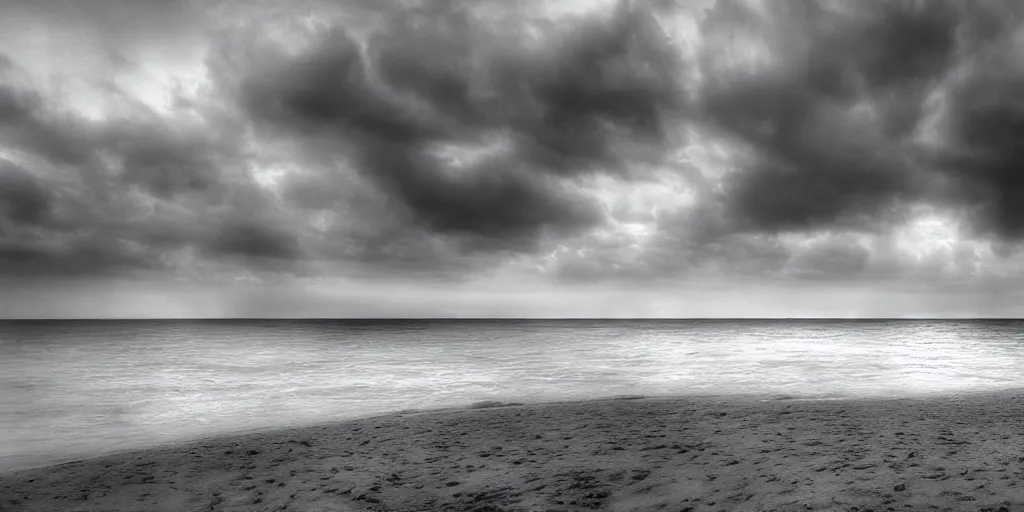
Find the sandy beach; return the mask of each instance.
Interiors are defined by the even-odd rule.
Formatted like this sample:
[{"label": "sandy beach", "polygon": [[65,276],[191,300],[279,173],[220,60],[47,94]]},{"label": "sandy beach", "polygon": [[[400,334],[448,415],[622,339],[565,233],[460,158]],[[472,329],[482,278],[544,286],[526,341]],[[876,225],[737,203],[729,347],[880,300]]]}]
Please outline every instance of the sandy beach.
[{"label": "sandy beach", "polygon": [[640,510],[693,511],[772,510],[915,511],[919,510],[1024,511],[1024,391],[1005,393],[917,399],[807,401],[736,398],[630,398],[547,404],[482,404],[468,409],[401,413],[329,425],[203,440],[188,444],[113,455],[0,476],[0,511],[200,511],[204,510],[359,511],[507,511]]}]

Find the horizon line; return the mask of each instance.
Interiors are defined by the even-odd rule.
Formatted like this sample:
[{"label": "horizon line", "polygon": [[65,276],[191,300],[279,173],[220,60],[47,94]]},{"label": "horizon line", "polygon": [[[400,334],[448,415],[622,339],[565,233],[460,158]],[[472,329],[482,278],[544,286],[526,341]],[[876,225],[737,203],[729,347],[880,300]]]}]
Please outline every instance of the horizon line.
[{"label": "horizon line", "polygon": [[934,317],[116,317],[38,317],[0,318],[0,322],[81,321],[355,321],[374,322],[397,321],[937,321],[944,320],[953,321],[976,320],[1001,321],[1024,321],[1024,317],[943,317]]}]

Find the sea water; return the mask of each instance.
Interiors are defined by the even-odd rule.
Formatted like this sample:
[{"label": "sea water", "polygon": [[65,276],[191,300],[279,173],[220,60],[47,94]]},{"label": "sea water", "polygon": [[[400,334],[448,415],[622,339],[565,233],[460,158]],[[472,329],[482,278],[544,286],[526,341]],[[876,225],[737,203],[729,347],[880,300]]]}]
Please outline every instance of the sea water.
[{"label": "sea water", "polygon": [[516,321],[502,320],[267,320],[155,321],[0,321],[0,471],[25,468],[102,454],[226,433],[321,423],[403,410],[466,405],[482,401],[550,401],[633,395],[759,395],[778,398],[883,397],[994,390],[1024,387],[1024,322],[1005,321],[615,320]]}]

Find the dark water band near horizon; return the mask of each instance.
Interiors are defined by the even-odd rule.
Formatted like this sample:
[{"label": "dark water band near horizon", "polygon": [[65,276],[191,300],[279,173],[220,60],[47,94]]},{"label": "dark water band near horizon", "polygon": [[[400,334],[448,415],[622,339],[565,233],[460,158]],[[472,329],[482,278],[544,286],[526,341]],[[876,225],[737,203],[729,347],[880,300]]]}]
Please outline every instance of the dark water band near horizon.
[{"label": "dark water band near horizon", "polygon": [[751,395],[798,398],[896,397],[1010,389],[1024,387],[1024,322],[999,320],[252,320],[0,321],[0,472],[226,433],[314,424],[404,410],[457,406],[490,400],[539,402],[623,396]]}]

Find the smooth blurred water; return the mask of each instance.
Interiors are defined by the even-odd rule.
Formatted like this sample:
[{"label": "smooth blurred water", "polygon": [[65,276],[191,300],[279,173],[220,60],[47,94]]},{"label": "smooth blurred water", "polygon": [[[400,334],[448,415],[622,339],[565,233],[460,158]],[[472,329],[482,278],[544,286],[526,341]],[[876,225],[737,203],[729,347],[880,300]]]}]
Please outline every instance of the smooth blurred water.
[{"label": "smooth blurred water", "polygon": [[307,424],[413,408],[460,405],[486,400],[538,401],[631,395],[757,394],[800,397],[890,396],[1024,387],[1024,322],[996,321],[345,321],[78,321],[0,322],[0,470],[29,467],[103,453],[228,432]]}]

